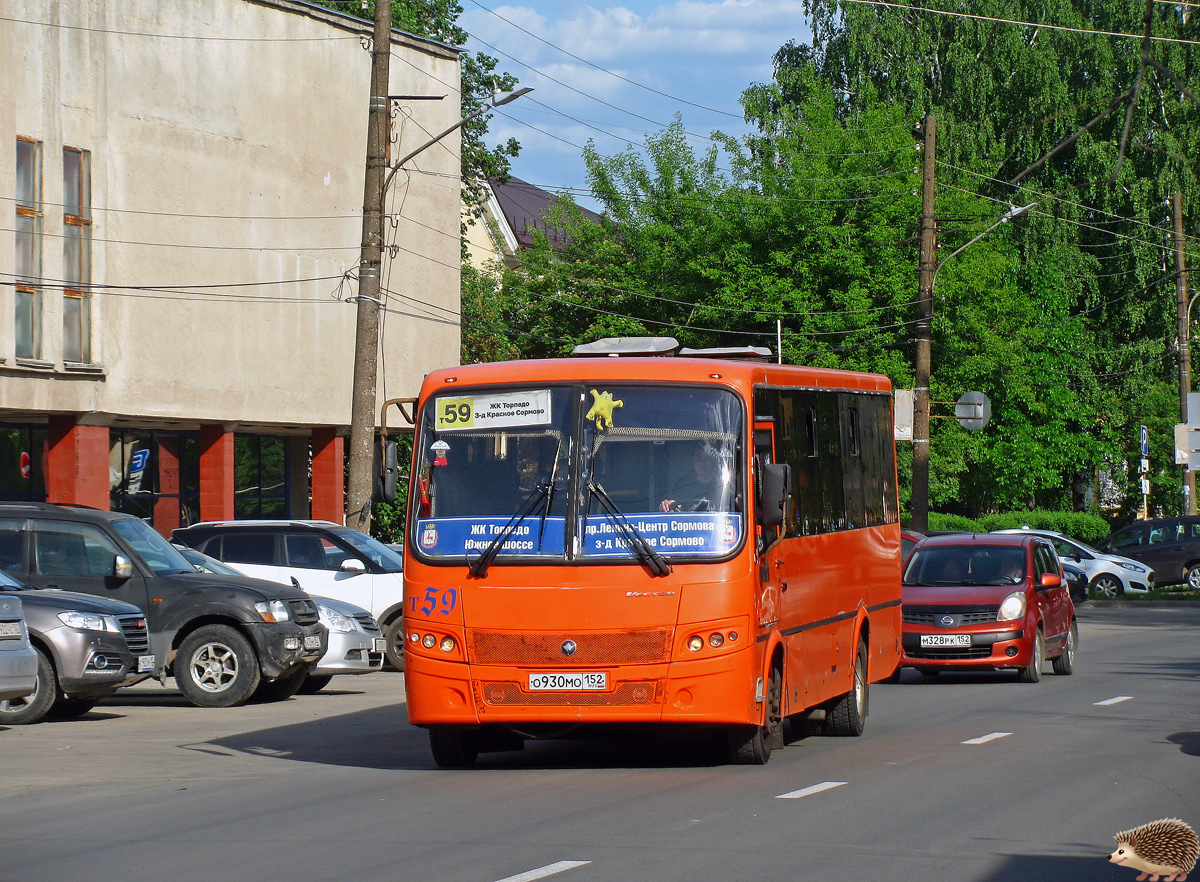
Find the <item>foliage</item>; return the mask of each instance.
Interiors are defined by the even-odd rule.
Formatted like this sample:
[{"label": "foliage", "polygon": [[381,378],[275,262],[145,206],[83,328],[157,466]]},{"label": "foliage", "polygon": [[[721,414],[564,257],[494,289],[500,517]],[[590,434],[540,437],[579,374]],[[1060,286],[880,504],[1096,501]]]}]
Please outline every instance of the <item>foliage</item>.
[{"label": "foliage", "polygon": [[[1137,426],[1151,428],[1153,513],[1181,510],[1180,475],[1173,463],[1171,424],[1178,421],[1174,272],[1165,199],[1178,188],[1185,193],[1185,217],[1195,217],[1200,124],[1198,106],[1158,68],[1146,67],[1122,151],[1127,102],[1113,101],[1134,82],[1142,41],[1097,32],[1140,34],[1146,5],[1140,0],[968,0],[956,7],[979,20],[831,0],[809,0],[816,35],[812,46],[789,43],[778,50],[772,82],[749,86],[741,102],[756,133],[739,140],[715,132],[701,152],[679,121],[647,139],[645,148],[602,157],[591,144],[584,153],[593,193],[605,209],[599,224],[586,219],[564,198],[550,220],[568,233],[568,245],[555,249],[543,238],[484,304],[524,357],[562,354],[575,342],[622,334],[674,335],[686,346],[775,345],[776,321],[781,323],[785,361],[886,373],[898,388],[913,385],[920,202],[920,126],[928,113],[936,118],[938,256],[932,341],[931,506],[971,519],[995,511],[1084,510],[1102,503],[1124,521],[1139,507]],[[956,398],[975,389],[990,396],[992,421],[980,432],[965,432],[950,416]],[[1195,79],[1197,61],[1184,45],[1157,41],[1149,56],[1187,83]],[[1154,35],[1195,39],[1197,26],[1173,6],[1153,6]],[[1018,26],[987,18],[1062,24],[1078,31]],[[899,450],[902,494],[907,494],[908,449]],[[997,223],[1010,205],[1032,207],[1007,224]],[[1081,137],[1058,149],[1098,116]]]},{"label": "foliage", "polygon": [[1024,527],[1059,532],[1082,542],[1093,544],[1103,540],[1111,532],[1109,524],[1102,518],[1092,513],[1052,510],[1036,510],[1032,511],[1012,511],[987,514],[975,520],[958,515],[930,512],[928,518],[930,530],[958,530],[983,533]]}]

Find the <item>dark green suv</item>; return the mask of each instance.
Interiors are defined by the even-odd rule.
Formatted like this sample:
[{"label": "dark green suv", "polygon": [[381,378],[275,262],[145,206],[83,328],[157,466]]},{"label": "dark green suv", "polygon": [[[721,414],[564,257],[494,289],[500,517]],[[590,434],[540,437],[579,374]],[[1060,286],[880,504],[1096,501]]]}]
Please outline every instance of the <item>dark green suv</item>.
[{"label": "dark green suv", "polygon": [[328,637],[314,602],[299,588],[247,577],[197,573],[167,540],[139,518],[119,513],[42,503],[0,502],[0,567],[25,584],[101,596],[130,603],[147,613],[156,675],[162,681],[172,675],[183,696],[197,706],[220,707],[240,705],[257,692],[266,699],[291,696],[305,680],[309,669],[325,652]]}]

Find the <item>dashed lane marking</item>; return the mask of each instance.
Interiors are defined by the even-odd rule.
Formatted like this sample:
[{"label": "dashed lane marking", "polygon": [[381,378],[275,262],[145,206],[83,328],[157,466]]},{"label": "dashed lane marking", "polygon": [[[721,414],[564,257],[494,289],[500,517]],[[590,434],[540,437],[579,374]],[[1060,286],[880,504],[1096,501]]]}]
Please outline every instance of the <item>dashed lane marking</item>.
[{"label": "dashed lane marking", "polygon": [[532,882],[590,863],[590,861],[580,861],[564,860],[543,867],[501,879],[496,882]]},{"label": "dashed lane marking", "polygon": [[776,798],[783,799],[794,799],[801,798],[828,790],[845,785],[848,782],[840,781],[829,781],[814,785],[777,796]]},{"label": "dashed lane marking", "polygon": [[1133,696],[1118,696],[1093,703],[1097,706],[1111,706],[1131,699]]},{"label": "dashed lane marking", "polygon": [[961,742],[962,744],[975,745],[983,744],[1005,737],[1009,736],[1013,733],[1007,732],[994,732],[989,734]]}]

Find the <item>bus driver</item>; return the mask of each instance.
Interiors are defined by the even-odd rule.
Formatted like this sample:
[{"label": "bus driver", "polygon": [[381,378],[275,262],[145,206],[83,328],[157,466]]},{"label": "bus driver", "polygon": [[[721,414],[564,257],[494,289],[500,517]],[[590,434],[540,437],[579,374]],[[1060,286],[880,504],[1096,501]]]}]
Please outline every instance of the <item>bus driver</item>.
[{"label": "bus driver", "polygon": [[658,507],[662,512],[681,511],[711,511],[724,510],[728,483],[728,479],[717,458],[715,450],[702,442],[694,442],[691,455],[691,465],[694,475],[694,480],[685,482],[673,489],[675,498],[664,498]]}]

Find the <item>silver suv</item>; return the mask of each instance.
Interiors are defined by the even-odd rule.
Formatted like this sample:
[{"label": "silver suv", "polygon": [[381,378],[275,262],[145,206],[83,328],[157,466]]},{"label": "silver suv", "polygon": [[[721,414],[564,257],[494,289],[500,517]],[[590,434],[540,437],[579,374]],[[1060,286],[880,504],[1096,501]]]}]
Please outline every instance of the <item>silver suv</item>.
[{"label": "silver suv", "polygon": [[153,675],[155,658],[149,651],[149,636],[146,617],[138,608],[123,602],[63,591],[26,588],[0,572],[0,598],[18,592],[25,616],[29,637],[36,659],[35,689],[23,696],[0,700],[0,724],[32,724],[50,715],[59,718],[76,717],[90,710],[97,701],[112,694],[121,686],[131,685]]},{"label": "silver suv", "polygon": [[29,642],[28,631],[24,619],[22,606],[19,598],[0,595],[0,702],[21,698],[33,692],[36,687],[37,657]]}]

